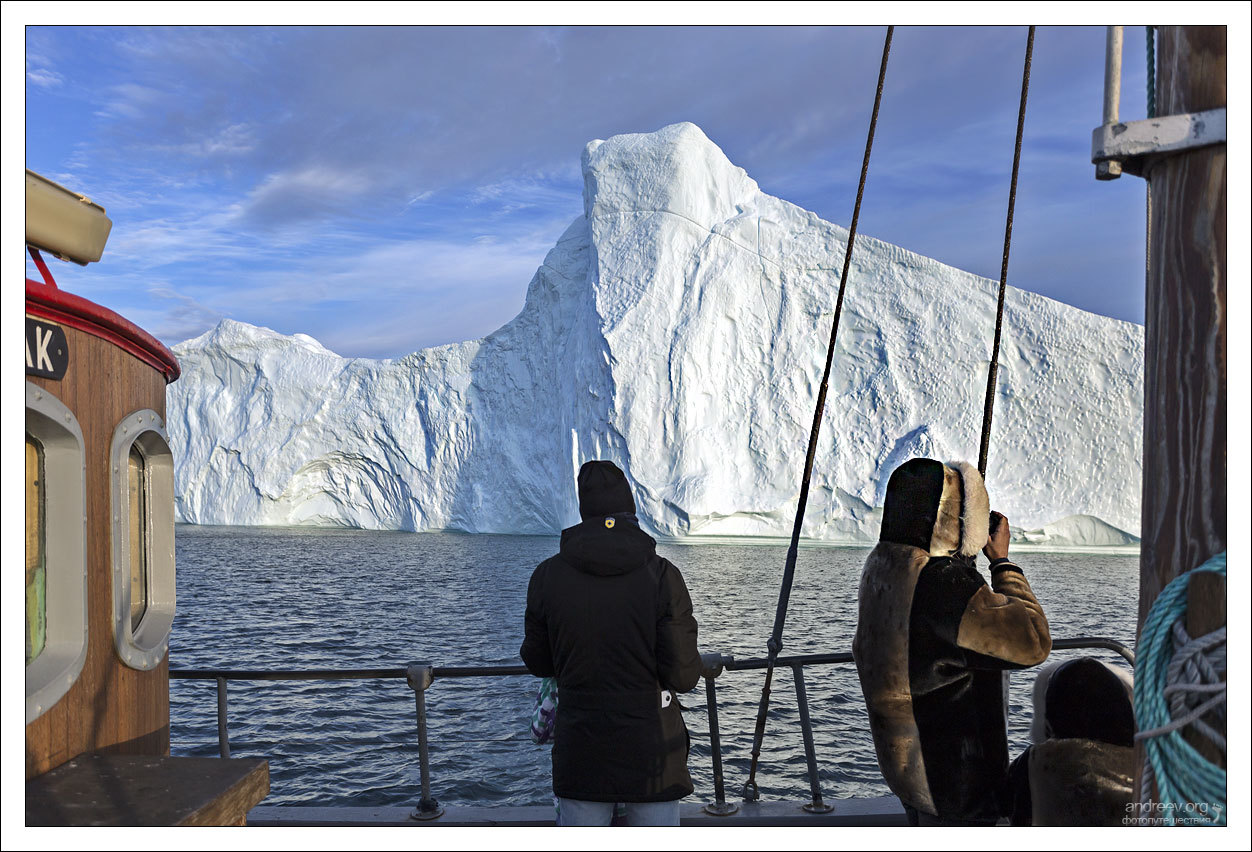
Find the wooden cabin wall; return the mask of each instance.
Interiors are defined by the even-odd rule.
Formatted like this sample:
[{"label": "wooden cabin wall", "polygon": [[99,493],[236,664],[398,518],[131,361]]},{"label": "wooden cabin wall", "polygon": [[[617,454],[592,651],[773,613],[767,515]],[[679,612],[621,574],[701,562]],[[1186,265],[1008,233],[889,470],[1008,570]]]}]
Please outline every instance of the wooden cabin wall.
[{"label": "wooden cabin wall", "polygon": [[[165,417],[166,380],[160,372],[112,343],[64,325],[71,358],[62,381],[27,375],[27,380],[55,396],[75,414],[83,434],[86,487],[88,598],[89,646],[81,674],[65,696],[26,728],[26,778],[37,776],[87,751],[159,755],[169,755],[168,654],[156,668],[146,671],[131,670],[114,651],[112,590],[109,455],[115,426],[129,413],[150,408]],[[56,519],[48,518],[47,535],[57,535]]]}]

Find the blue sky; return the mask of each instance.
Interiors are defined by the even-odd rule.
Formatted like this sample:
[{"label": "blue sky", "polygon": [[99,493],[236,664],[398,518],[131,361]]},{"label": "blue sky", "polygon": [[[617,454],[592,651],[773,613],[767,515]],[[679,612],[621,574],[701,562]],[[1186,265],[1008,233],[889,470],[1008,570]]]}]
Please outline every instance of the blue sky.
[{"label": "blue sky", "polygon": [[[541,258],[581,208],[580,152],[588,140],[692,120],[766,191],[846,226],[850,222],[884,27],[86,27],[30,27],[25,30],[25,165],[102,203],[115,224],[104,260],[86,269],[54,262],[60,285],[115,309],[171,344],[205,331],[224,317],[313,336],[342,355],[384,357],[489,333],[515,315]],[[989,278],[998,278],[1026,29],[1022,27],[901,27],[896,30],[860,231]],[[1036,37],[1009,283],[1097,313],[1143,322],[1144,183],[1136,177],[1097,183],[1089,160],[1091,132],[1100,122],[1104,47],[1103,27],[1042,26]],[[1144,29],[1127,27],[1122,118],[1145,117]]]}]

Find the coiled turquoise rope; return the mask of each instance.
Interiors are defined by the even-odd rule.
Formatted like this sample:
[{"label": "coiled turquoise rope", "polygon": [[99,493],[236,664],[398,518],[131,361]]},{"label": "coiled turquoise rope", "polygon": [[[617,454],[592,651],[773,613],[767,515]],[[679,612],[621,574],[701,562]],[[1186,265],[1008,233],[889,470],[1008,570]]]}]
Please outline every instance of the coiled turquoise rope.
[{"label": "coiled turquoise rope", "polygon": [[[1178,824],[1180,814],[1186,824],[1226,825],[1227,772],[1209,761],[1184,739],[1180,730],[1171,730],[1152,736],[1136,735],[1144,745],[1145,757],[1157,784],[1156,802],[1172,804],[1160,810],[1161,821],[1169,825]],[[1134,699],[1137,730],[1150,733],[1173,722],[1165,699],[1166,675],[1173,652],[1172,627],[1177,620],[1185,615],[1189,578],[1197,572],[1210,571],[1226,576],[1226,552],[1222,552],[1190,572],[1179,576],[1166,586],[1154,603],[1144,624],[1137,653]]]}]

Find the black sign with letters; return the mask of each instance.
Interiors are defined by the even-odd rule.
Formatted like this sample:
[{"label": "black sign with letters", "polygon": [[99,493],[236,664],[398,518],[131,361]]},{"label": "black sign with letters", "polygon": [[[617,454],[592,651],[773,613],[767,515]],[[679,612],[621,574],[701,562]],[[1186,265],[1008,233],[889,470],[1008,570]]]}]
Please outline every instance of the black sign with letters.
[{"label": "black sign with letters", "polygon": [[65,332],[60,326],[27,316],[25,329],[25,374],[60,380],[64,377],[69,363],[69,349]]}]

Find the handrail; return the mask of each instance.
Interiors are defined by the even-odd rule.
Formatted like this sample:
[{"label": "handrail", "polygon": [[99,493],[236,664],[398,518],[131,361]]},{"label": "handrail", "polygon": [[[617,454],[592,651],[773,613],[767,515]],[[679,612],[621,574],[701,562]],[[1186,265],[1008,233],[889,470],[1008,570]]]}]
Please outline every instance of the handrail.
[{"label": "handrail", "polygon": [[1100,637],[1079,637],[1074,639],[1064,639],[1052,641],[1052,650],[1070,650],[1090,648],[1110,650],[1119,654],[1133,667],[1136,662],[1136,653],[1116,640]]},{"label": "handrail", "polygon": [[[407,668],[268,670],[240,670],[187,668],[170,668],[170,676],[175,679],[208,680],[223,678],[230,680],[296,680],[406,679]],[[530,671],[523,665],[433,667],[434,679],[526,675]],[[1078,637],[1073,639],[1060,639],[1052,641],[1052,650],[1102,649],[1116,652],[1133,666],[1136,653],[1118,641],[1103,637]],[[775,663],[779,666],[843,664],[854,662],[851,652],[781,656]],[[768,658],[737,659],[730,655],[708,655],[719,657],[724,661],[724,668],[733,671],[760,670],[768,665]]]},{"label": "handrail", "polygon": [[406,668],[354,669],[267,670],[186,669],[170,667],[169,672],[171,679],[210,680],[222,678],[229,680],[292,680],[296,681],[317,680],[345,680],[406,679],[407,673]]},{"label": "handrail", "polygon": [[[436,679],[529,675],[525,665],[463,666],[438,667],[424,664],[414,664],[403,668],[277,670],[169,669],[169,678],[179,680],[214,680],[217,686],[219,752],[223,758],[230,758],[230,749],[227,728],[226,682],[243,680],[294,681],[404,679],[415,694],[418,729],[421,782],[421,798],[411,817],[420,820],[434,820],[444,812],[431,794],[427,742],[425,692]],[[709,719],[715,790],[715,801],[704,807],[709,815],[722,816],[735,813],[739,808],[725,800],[717,709],[715,680],[724,670],[745,671],[765,669],[771,664],[767,657],[736,660],[732,655],[707,653],[702,656]],[[855,661],[851,652],[781,656],[773,662],[777,666],[787,666],[793,669],[812,800],[803,807],[810,812],[822,813],[831,809],[823,800],[819,782],[815,750],[802,670],[807,665],[849,664]],[[1103,636],[1053,640],[1052,650],[1102,649],[1118,653],[1133,667],[1136,653],[1117,641]]]}]

